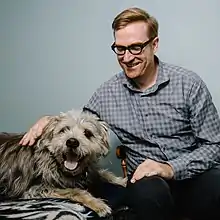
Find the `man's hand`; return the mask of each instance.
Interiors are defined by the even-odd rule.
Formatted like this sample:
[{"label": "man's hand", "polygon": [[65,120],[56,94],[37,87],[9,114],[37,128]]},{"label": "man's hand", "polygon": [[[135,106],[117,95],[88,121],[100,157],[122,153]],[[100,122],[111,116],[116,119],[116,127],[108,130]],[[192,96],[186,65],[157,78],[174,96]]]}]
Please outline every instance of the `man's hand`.
[{"label": "man's hand", "polygon": [[50,118],[50,116],[44,116],[35,123],[23,137],[19,143],[21,145],[28,145],[30,146],[34,144],[36,139],[42,134],[43,130],[49,122]]},{"label": "man's hand", "polygon": [[138,166],[131,180],[132,183],[135,183],[137,180],[141,179],[146,176],[148,177],[157,175],[166,179],[172,179],[174,175],[174,172],[172,168],[169,164],[164,163],[160,163],[150,159],[146,159],[143,163]]}]

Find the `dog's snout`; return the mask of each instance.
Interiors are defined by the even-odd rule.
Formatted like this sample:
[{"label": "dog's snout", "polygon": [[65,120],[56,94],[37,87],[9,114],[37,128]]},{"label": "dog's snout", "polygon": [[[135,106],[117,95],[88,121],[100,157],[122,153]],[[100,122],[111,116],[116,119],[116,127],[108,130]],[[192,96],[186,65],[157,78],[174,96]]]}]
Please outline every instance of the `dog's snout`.
[{"label": "dog's snout", "polygon": [[74,138],[71,138],[67,140],[66,143],[67,147],[71,147],[76,148],[79,146],[79,141],[78,140]]}]

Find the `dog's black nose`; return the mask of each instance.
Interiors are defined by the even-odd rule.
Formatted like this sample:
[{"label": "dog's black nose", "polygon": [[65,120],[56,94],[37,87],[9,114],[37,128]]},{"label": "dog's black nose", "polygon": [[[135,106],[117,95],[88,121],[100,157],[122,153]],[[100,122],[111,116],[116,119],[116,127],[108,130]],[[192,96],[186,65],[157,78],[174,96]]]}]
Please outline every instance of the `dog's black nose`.
[{"label": "dog's black nose", "polygon": [[76,148],[79,146],[79,141],[78,140],[74,138],[71,138],[67,140],[66,143],[67,147],[71,147]]}]

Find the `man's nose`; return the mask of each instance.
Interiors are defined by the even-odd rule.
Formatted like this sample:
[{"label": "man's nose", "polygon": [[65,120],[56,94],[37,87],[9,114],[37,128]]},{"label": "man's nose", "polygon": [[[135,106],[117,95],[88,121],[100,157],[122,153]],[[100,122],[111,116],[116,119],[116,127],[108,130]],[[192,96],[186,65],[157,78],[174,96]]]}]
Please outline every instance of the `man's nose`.
[{"label": "man's nose", "polygon": [[124,55],[123,58],[124,63],[125,62],[129,62],[134,59],[134,55],[129,52],[131,51],[127,50],[126,50]]}]

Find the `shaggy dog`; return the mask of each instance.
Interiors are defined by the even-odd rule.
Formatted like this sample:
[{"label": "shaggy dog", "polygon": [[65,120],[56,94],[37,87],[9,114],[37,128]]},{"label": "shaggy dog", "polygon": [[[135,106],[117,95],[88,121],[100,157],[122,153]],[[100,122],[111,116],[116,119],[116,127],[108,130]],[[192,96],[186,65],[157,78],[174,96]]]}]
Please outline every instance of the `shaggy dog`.
[{"label": "shaggy dog", "polygon": [[15,136],[4,144],[0,146],[0,196],[5,199],[51,197],[65,198],[83,204],[96,212],[100,217],[105,216],[111,213],[111,209],[102,199],[98,198],[93,195],[97,190],[97,184],[103,181],[118,185],[125,185],[125,180],[120,177],[116,177],[111,173],[98,167],[98,162],[101,157],[106,155],[109,151],[108,134],[108,129],[106,123],[100,120],[94,115],[84,112],[78,112],[73,110],[66,113],[62,113],[58,116],[53,116],[44,130],[42,135],[33,146],[19,146],[19,142],[24,134]]}]

